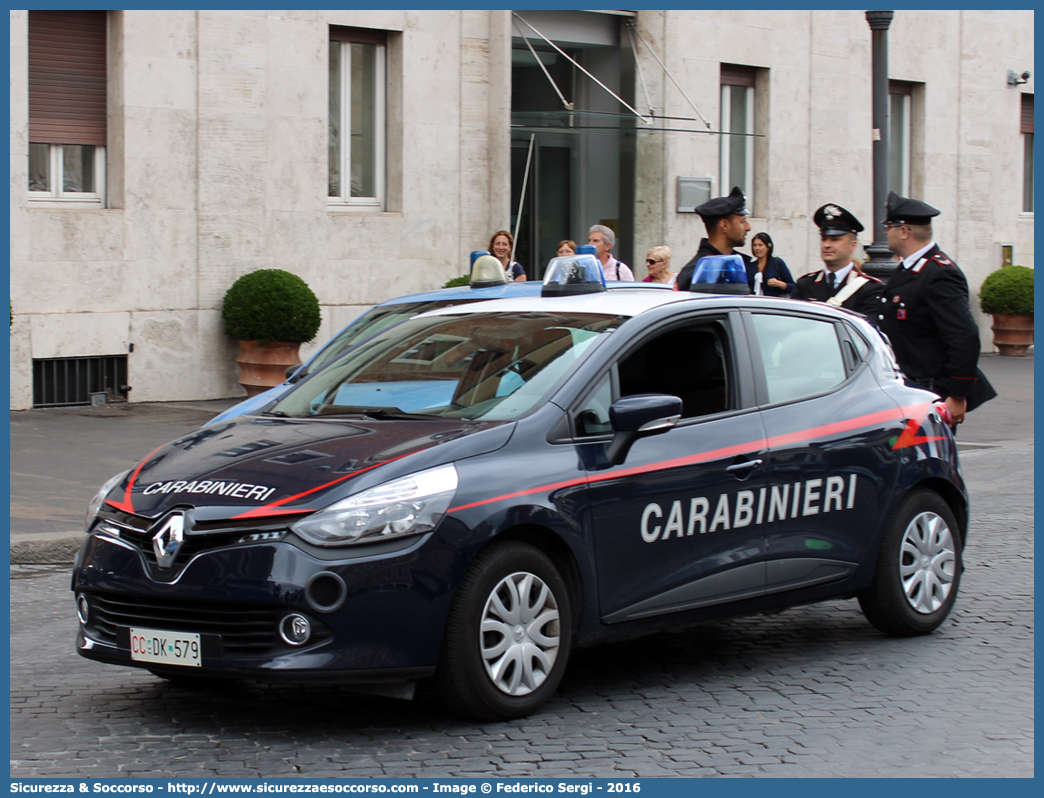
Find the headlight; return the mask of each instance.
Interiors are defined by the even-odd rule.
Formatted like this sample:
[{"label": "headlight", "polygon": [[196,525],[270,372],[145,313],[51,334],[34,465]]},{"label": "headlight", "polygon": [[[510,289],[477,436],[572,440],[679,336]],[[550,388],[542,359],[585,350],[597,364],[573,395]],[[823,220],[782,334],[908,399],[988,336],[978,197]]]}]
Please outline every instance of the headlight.
[{"label": "headlight", "polygon": [[112,477],[104,483],[90,503],[88,507],[86,518],[86,528],[89,528],[96,517],[102,503],[110,491],[126,477],[129,471],[124,471]]},{"label": "headlight", "polygon": [[378,486],[336,503],[292,525],[291,529],[307,541],[320,546],[337,546],[371,542],[425,533],[435,528],[449,507],[458,484],[458,476],[455,466],[451,464],[415,474]]}]

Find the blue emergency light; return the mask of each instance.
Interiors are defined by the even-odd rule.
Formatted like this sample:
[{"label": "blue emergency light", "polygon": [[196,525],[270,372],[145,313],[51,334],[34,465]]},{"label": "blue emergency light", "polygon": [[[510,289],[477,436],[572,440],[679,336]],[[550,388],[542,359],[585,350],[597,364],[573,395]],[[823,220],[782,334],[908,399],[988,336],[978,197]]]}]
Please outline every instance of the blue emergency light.
[{"label": "blue emergency light", "polygon": [[750,292],[744,260],[739,254],[705,256],[697,262],[689,290],[695,292],[725,294],[749,294]]}]

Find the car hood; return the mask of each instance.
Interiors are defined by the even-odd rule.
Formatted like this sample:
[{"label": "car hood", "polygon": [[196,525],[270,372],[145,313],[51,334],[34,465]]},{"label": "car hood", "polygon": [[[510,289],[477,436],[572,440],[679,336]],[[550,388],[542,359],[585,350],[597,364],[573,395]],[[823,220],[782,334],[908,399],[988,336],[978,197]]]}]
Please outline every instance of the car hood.
[{"label": "car hood", "polygon": [[[175,507],[193,507],[198,520],[249,519],[313,512],[372,483],[377,471],[386,467],[390,477],[403,473],[403,467],[425,468],[452,460],[496,450],[506,444],[514,427],[514,422],[480,422],[455,419],[423,419],[415,420],[275,419],[250,417],[200,429],[153,451],[106,496],[105,503],[123,512],[154,518]],[[430,452],[415,464],[406,462],[422,452]],[[444,458],[429,450],[446,446]]]}]

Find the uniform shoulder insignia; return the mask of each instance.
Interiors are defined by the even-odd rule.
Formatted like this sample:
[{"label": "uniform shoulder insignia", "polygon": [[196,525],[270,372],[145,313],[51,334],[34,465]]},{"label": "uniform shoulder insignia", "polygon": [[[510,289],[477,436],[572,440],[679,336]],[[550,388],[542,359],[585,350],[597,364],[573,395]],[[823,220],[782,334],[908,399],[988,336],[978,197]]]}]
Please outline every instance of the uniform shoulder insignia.
[{"label": "uniform shoulder insignia", "polygon": [[816,277],[820,272],[822,270],[814,270],[816,271],[809,272],[802,275],[796,279],[803,279],[807,278],[811,279]]},{"label": "uniform shoulder insignia", "polygon": [[865,272],[861,271],[857,275],[871,282],[880,283],[882,282],[882,280]]},{"label": "uniform shoulder insignia", "polygon": [[944,267],[954,266],[956,264],[946,256],[940,252],[932,256],[929,260],[930,261]]}]

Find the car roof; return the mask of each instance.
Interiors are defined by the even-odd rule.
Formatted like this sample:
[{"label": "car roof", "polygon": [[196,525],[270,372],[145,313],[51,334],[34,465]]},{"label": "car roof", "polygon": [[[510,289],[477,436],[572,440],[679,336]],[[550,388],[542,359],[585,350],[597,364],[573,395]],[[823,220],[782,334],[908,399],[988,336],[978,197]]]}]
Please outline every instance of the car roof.
[{"label": "car roof", "polygon": [[[491,299],[539,295],[543,284],[539,281],[527,281],[525,282],[511,282],[501,285],[482,288],[473,288],[466,286],[438,289],[395,297],[380,303],[379,307],[418,302],[454,300]],[[656,283],[626,282],[609,282],[606,287],[614,292],[621,290],[636,289],[644,291],[655,289],[662,291],[672,291],[672,285]]]},{"label": "car roof", "polygon": [[643,288],[618,286],[613,291],[552,297],[532,296],[519,296],[481,301],[443,307],[419,315],[424,317],[446,315],[484,313],[548,312],[593,313],[633,317],[656,308],[672,305],[699,305],[719,310],[732,308],[752,310],[799,310],[835,319],[852,318],[865,321],[859,314],[822,303],[770,297],[673,291],[650,291]]},{"label": "car roof", "polygon": [[446,307],[426,312],[423,316],[481,313],[542,312],[594,313],[632,317],[653,308],[674,303],[712,300],[711,295],[704,295],[673,291],[652,291],[636,288],[566,296],[549,297],[531,296],[496,299]]}]

